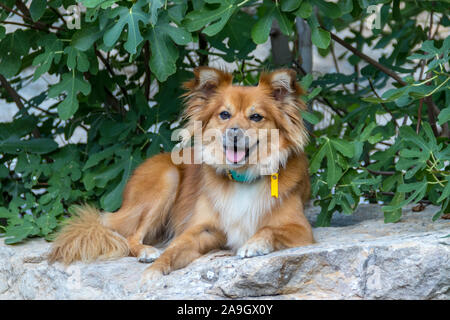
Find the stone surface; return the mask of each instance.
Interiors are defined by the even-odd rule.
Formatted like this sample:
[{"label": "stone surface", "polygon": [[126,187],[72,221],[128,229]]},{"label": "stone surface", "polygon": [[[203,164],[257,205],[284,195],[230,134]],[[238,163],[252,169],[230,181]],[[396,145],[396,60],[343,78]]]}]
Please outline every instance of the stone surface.
[{"label": "stone surface", "polygon": [[[431,218],[438,209],[430,206],[423,212],[412,212],[409,207],[404,209],[402,221],[395,224],[384,224],[381,209],[376,205],[362,205],[352,216],[335,215],[331,228],[314,228],[317,244],[305,247],[284,250],[260,257],[241,259],[226,251],[212,253],[197,260],[189,266],[150,284],[145,288],[139,285],[140,275],[147,266],[130,257],[118,260],[85,264],[79,263],[66,267],[58,263],[49,266],[45,258],[51,244],[41,239],[10,247],[0,242],[0,299],[225,299],[229,298],[292,299],[450,299],[450,236],[450,221],[441,219],[433,223]],[[317,208],[309,208],[307,217],[314,222],[318,212]]]}]

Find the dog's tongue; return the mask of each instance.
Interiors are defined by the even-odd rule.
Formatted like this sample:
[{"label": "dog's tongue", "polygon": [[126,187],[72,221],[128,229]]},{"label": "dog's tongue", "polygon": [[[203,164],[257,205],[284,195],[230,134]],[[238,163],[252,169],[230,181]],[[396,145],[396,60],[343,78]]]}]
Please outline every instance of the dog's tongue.
[{"label": "dog's tongue", "polygon": [[237,163],[241,161],[245,156],[245,151],[238,150],[236,151],[228,149],[226,151],[226,157],[230,162]]}]

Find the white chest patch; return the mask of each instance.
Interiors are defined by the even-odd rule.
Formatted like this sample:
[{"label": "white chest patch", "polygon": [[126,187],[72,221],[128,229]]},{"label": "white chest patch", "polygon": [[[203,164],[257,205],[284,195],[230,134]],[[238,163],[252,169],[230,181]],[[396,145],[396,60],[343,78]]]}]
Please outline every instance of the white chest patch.
[{"label": "white chest patch", "polygon": [[243,183],[234,183],[231,189],[226,191],[221,189],[211,190],[210,195],[216,209],[219,213],[222,225],[227,236],[227,244],[231,249],[236,250],[239,248],[258,231],[262,218],[269,213],[276,200],[270,196],[270,187],[262,178],[261,181],[249,184]]}]

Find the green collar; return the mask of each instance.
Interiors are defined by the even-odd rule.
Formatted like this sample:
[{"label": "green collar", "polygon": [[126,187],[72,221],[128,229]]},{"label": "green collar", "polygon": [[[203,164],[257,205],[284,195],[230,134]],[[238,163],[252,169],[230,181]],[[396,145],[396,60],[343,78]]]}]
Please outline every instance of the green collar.
[{"label": "green collar", "polygon": [[233,170],[228,170],[228,176],[230,180],[233,180],[237,182],[246,183],[252,182],[258,178],[254,178],[249,175],[248,172],[239,173]]}]

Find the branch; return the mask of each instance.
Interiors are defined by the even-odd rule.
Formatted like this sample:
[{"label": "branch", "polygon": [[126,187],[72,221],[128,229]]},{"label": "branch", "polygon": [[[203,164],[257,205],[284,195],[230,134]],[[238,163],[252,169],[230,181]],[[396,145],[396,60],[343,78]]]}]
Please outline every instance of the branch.
[{"label": "branch", "polygon": [[[109,90],[106,86],[103,86],[106,96],[106,103],[114,109],[119,113],[121,113],[121,107],[120,103],[115,97]],[[85,72],[84,75],[88,81],[91,79],[91,75],[89,72]]]},{"label": "branch", "polygon": [[[0,82],[2,86],[10,97],[12,98],[19,110],[21,110],[25,108],[18,93],[17,93],[4,76],[0,74]],[[36,127],[34,130],[33,128],[33,135],[36,139],[40,137],[40,133]]]},{"label": "branch", "polygon": [[25,27],[37,30],[49,32],[49,30],[41,28],[33,24],[34,25],[29,24],[21,23],[10,21],[1,21],[0,24],[5,24],[16,25]]},{"label": "branch", "polygon": [[61,19],[64,24],[65,26],[67,22],[66,21],[61,13],[56,9],[52,7],[49,8]]},{"label": "branch", "polygon": [[[0,7],[11,13],[15,14],[21,17],[24,21],[27,20],[31,23],[33,28],[44,31],[48,31],[48,29],[53,28],[53,29],[62,30],[61,28],[49,25],[39,22],[34,22],[27,7],[21,1],[17,0],[16,1],[16,5],[18,8],[22,13],[12,9],[5,5],[0,3]],[[13,24],[15,23],[11,23],[9,24]]]},{"label": "branch", "polygon": [[438,137],[439,135],[436,123],[436,119],[435,106],[431,96],[428,96],[424,98],[424,100],[427,105],[428,120],[429,120],[431,127],[435,136]]},{"label": "branch", "polygon": [[[357,80],[358,79],[360,74],[359,65],[359,63],[355,63],[354,67],[354,71],[356,75]],[[360,25],[359,34],[362,34],[363,32],[363,27],[364,25],[363,20],[360,20]],[[356,94],[359,88],[358,83],[358,81],[355,81],[354,84],[354,93]]]},{"label": "branch", "polygon": [[[100,51],[98,51],[96,46],[94,43],[94,47],[95,53],[100,59],[105,66],[108,71],[112,77],[116,77],[116,76],[112,68],[109,63],[103,56]],[[117,84],[119,87],[126,100],[129,101],[127,92],[126,91],[123,87],[118,84]],[[123,108],[121,108],[122,112],[121,111],[122,115],[124,112]]]},{"label": "branch", "polygon": [[208,55],[199,53],[201,50],[205,50],[207,49],[207,45],[208,43],[205,37],[202,33],[199,33],[199,49],[201,49],[197,52],[199,56],[199,66],[208,65]]},{"label": "branch", "polygon": [[11,86],[7,80],[4,76],[0,74],[0,82],[8,94],[13,100],[17,106],[19,110],[23,109],[24,107],[19,95],[18,94]]},{"label": "branch", "polygon": [[365,169],[369,172],[375,175],[380,175],[391,176],[395,174],[397,172],[389,171],[382,171],[372,170],[367,168],[363,168]]},{"label": "branch", "polygon": [[[395,80],[403,86],[407,86],[407,83],[401,79],[399,75],[398,75],[393,71],[386,67],[376,61],[355,48],[336,35],[334,33],[330,32],[331,38],[335,41],[337,42],[357,56],[364,60],[378,69]],[[326,29],[322,27],[325,31]]]},{"label": "branch", "polygon": [[15,14],[19,16],[23,19],[25,19],[29,18],[25,16],[17,11],[13,9],[8,7],[5,5],[1,3],[0,2],[0,7],[1,7],[5,10],[11,13]]},{"label": "branch", "polygon": [[144,48],[144,59],[145,79],[144,84],[145,96],[147,100],[147,102],[150,98],[151,75],[151,71],[149,66],[150,54],[150,50],[149,43],[148,39],[145,43]]},{"label": "branch", "polygon": [[420,99],[419,103],[418,114],[418,120],[416,128],[416,132],[418,135],[420,127],[422,118],[422,113],[423,103],[424,99],[422,99],[424,98]]}]

